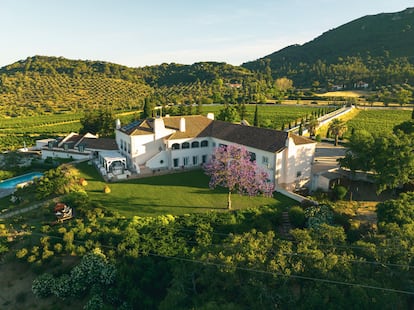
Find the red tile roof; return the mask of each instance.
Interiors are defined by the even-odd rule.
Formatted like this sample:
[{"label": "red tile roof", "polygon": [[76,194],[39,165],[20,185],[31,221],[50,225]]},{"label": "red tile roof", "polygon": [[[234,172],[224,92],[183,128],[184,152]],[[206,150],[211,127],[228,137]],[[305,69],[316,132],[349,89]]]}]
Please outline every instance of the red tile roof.
[{"label": "red tile roof", "polygon": [[116,143],[115,139],[107,138],[84,138],[80,144],[84,144],[86,148],[90,149],[105,150],[118,150],[118,147]]},{"label": "red tile roof", "polygon": [[[307,138],[283,131],[242,125],[229,123],[224,121],[212,120],[206,117],[198,115],[192,116],[181,116],[163,117],[165,127],[177,131],[169,136],[168,140],[191,138],[198,137],[212,137],[270,152],[278,152],[282,150],[286,147],[286,139],[291,136],[296,144],[307,144],[315,142]],[[128,125],[120,130],[130,135],[150,134],[153,133],[153,119],[148,119],[139,123],[135,126]],[[185,118],[185,132],[179,131],[181,118]]]}]

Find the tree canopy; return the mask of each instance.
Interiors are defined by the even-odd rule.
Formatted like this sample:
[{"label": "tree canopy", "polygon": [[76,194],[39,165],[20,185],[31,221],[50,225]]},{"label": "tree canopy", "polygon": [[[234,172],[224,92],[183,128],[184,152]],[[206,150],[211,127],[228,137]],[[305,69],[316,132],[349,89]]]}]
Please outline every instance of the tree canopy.
[{"label": "tree canopy", "polygon": [[207,175],[211,176],[209,184],[211,188],[221,186],[228,189],[228,209],[231,209],[231,192],[237,192],[240,194],[247,194],[250,196],[261,194],[269,196],[273,193],[273,185],[268,179],[268,174],[263,170],[256,166],[255,161],[252,161],[251,155],[245,148],[232,145],[228,146],[221,146],[216,149],[210,162],[204,166],[205,171]]},{"label": "tree canopy", "polygon": [[114,135],[115,123],[115,117],[111,109],[100,109],[98,110],[92,110],[85,113],[84,117],[80,120],[82,127],[80,131],[83,134],[88,133],[97,134],[104,137],[109,137]]},{"label": "tree canopy", "polygon": [[375,173],[375,178],[380,192],[388,188],[394,189],[405,184],[412,184],[414,181],[414,133],[407,134],[400,130],[397,130],[393,133],[379,135],[371,134],[366,131],[357,131],[352,135],[348,144],[348,150],[344,158],[340,159],[341,166],[356,170],[371,171]]}]

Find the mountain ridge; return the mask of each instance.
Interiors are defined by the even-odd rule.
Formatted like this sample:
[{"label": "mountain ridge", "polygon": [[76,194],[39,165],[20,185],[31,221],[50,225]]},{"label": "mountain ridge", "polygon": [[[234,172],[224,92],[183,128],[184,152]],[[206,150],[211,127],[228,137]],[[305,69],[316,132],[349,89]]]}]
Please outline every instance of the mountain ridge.
[{"label": "mountain ridge", "polygon": [[407,8],[405,10],[393,13],[382,13],[364,16],[327,31],[312,40],[301,45],[291,45],[256,60],[241,64],[244,67],[254,71],[263,71],[263,67],[267,65],[274,71],[283,71],[281,67],[291,66],[295,67],[302,63],[312,64],[319,60],[329,64],[337,62],[340,58],[356,56],[365,58],[376,57],[389,57],[393,59],[400,57],[406,57],[410,62],[414,62],[414,8]]}]

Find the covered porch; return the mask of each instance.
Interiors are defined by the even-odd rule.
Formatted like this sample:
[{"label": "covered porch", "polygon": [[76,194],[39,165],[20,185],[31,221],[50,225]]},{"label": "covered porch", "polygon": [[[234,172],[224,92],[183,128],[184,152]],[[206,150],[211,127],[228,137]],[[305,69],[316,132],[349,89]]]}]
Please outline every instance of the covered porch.
[{"label": "covered porch", "polygon": [[98,158],[98,167],[102,175],[107,176],[110,180],[114,176],[119,176],[121,179],[124,175],[126,177],[131,174],[127,169],[127,160],[125,156],[116,151],[110,151],[108,152],[100,152]]}]

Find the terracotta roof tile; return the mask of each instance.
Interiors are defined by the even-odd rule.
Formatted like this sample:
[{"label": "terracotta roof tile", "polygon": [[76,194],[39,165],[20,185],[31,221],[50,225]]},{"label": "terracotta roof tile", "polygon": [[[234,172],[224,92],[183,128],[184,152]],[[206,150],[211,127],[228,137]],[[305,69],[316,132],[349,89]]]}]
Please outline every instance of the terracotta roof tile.
[{"label": "terracotta roof tile", "polygon": [[288,135],[286,132],[263,128],[246,126],[237,124],[234,124],[222,121],[215,121],[212,125],[212,136],[216,138],[251,147],[270,152],[278,152],[284,149],[286,145],[286,140]]},{"label": "terracotta roof tile", "polygon": [[185,120],[185,132],[180,132],[179,129],[181,116],[177,117],[169,117],[163,118],[164,122],[166,128],[173,129],[178,130],[168,138],[172,140],[174,139],[178,139],[198,137],[205,137],[210,136],[210,132],[209,127],[213,121],[206,117],[197,115],[195,116],[183,116]]},{"label": "terracotta roof tile", "polygon": [[305,137],[294,134],[291,133],[290,136],[293,140],[296,145],[307,144],[316,143],[316,141],[310,139]]},{"label": "terracotta roof tile", "polygon": [[83,138],[83,135],[76,134],[74,135],[73,135],[66,140],[65,141],[64,143],[73,143],[75,144]]},{"label": "terracotta roof tile", "polygon": [[115,139],[107,138],[84,138],[81,143],[85,145],[85,148],[91,149],[108,150],[118,150],[118,147],[116,143]]},{"label": "terracotta roof tile", "polygon": [[[293,138],[295,144],[304,144],[315,143],[312,140],[283,131],[242,125],[229,123],[224,121],[212,120],[204,116],[197,115],[193,116],[181,116],[163,117],[165,128],[177,130],[166,139],[170,140],[200,137],[212,137],[270,152],[278,152],[282,150],[286,147],[286,140],[289,136]],[[129,124],[120,130],[130,135],[140,135],[153,133],[153,119],[148,119],[135,124]],[[181,118],[185,118],[185,132],[179,132]]]}]

